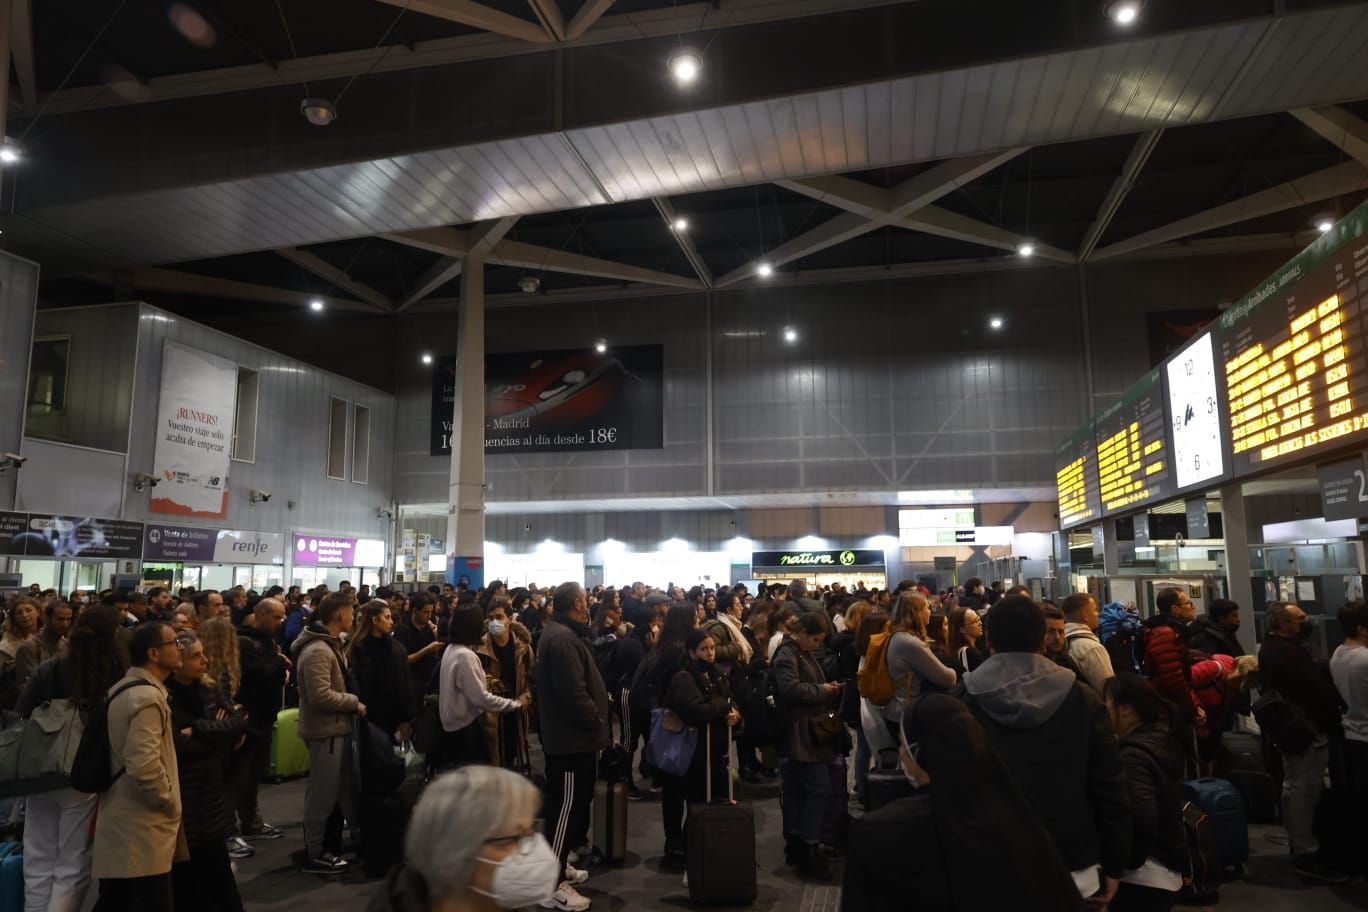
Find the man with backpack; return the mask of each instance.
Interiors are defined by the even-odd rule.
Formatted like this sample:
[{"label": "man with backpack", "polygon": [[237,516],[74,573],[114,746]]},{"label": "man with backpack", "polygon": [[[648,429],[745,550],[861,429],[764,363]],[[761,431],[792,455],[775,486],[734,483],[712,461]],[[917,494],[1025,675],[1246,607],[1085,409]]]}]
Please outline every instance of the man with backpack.
[{"label": "man with backpack", "polygon": [[189,859],[181,818],[181,799],[172,719],[164,681],[181,666],[181,648],[170,625],[151,621],[133,630],[126,641],[133,663],[126,674],[110,690],[103,717],[107,728],[107,769],[114,779],[101,796],[95,827],[92,874],[99,882],[98,912],[133,909],[157,912],[173,909],[172,863]]},{"label": "man with backpack", "polygon": [[1192,659],[1188,645],[1189,627],[1195,616],[1195,607],[1186,592],[1180,588],[1165,588],[1156,595],[1156,614],[1142,623],[1144,651],[1141,670],[1152,682],[1160,693],[1186,715],[1188,721],[1205,722],[1205,713],[1191,688],[1191,673]]},{"label": "man with backpack", "polygon": [[1066,650],[1091,686],[1101,695],[1106,681],[1115,675],[1109,655],[1096,633],[1100,619],[1100,613],[1097,601],[1090,593],[1075,593],[1064,600],[1062,607],[1065,619]]}]

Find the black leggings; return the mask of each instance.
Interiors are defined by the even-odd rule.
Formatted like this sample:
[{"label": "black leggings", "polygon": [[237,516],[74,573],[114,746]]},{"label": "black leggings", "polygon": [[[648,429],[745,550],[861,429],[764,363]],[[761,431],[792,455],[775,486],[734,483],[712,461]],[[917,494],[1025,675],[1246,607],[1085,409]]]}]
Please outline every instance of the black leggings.
[{"label": "black leggings", "polygon": [[205,912],[243,912],[243,906],[237,887],[224,839],[215,839],[189,846],[190,860],[173,864],[171,873],[175,908],[183,910],[201,910]]}]

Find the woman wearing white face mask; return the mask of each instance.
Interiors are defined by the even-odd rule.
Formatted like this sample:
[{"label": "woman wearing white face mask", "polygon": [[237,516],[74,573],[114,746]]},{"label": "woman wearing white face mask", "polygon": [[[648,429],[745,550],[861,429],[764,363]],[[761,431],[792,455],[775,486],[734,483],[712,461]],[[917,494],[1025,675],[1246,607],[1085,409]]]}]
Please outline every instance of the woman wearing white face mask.
[{"label": "woman wearing white face mask", "polygon": [[491,690],[499,695],[525,702],[524,708],[516,712],[485,717],[491,726],[491,762],[507,769],[522,769],[522,745],[525,741],[531,701],[531,674],[533,657],[530,634],[523,625],[512,619],[510,600],[505,596],[496,596],[490,602],[486,623],[487,632],[480,644],[474,647],[474,651],[484,658]]},{"label": "woman wearing white face mask", "polygon": [[559,861],[533,820],[542,800],[539,792],[529,781],[513,772],[487,766],[469,766],[440,776],[427,787],[415,809],[406,835],[404,863],[395,867],[368,906],[368,912],[492,912],[534,906],[553,894],[562,876]]}]

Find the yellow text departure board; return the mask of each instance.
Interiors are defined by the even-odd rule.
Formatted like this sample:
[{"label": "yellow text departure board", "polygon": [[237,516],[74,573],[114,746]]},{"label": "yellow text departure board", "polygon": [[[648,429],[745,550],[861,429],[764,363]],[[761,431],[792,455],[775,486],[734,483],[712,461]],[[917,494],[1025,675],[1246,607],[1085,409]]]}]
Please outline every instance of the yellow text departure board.
[{"label": "yellow text departure board", "polygon": [[1156,367],[1129,390],[1113,405],[1098,415],[1095,420],[1099,492],[1103,515],[1110,515],[1146,503],[1161,501],[1174,493],[1166,435],[1167,425],[1161,370]]},{"label": "yellow text departure board", "polygon": [[1320,264],[1308,275],[1298,275],[1284,287],[1269,286],[1272,292],[1256,306],[1222,318],[1221,356],[1228,407],[1233,472],[1237,477],[1282,463],[1297,461],[1368,436],[1368,365],[1365,361],[1361,295],[1368,287],[1368,247],[1350,244]]},{"label": "yellow text departure board", "polygon": [[1063,530],[1101,518],[1096,439],[1093,423],[1089,422],[1056,450],[1055,463],[1060,526]]}]

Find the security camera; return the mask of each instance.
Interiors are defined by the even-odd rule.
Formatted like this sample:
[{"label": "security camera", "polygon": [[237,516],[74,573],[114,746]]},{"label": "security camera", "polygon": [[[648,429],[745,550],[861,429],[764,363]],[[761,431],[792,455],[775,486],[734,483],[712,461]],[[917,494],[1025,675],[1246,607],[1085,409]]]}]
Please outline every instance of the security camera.
[{"label": "security camera", "polygon": [[249,502],[254,504],[268,502],[271,498],[271,492],[253,489],[249,493]]},{"label": "security camera", "polygon": [[377,518],[392,519],[394,515],[393,511],[385,508],[377,508]]},{"label": "security camera", "polygon": [[141,473],[134,474],[134,482],[133,486],[136,491],[140,492],[149,487],[155,487],[159,484],[160,478],[142,473]]},{"label": "security camera", "polygon": [[529,523],[525,523],[524,526],[524,531],[526,532],[530,532],[531,528],[531,524]]},{"label": "security camera", "polygon": [[6,452],[0,460],[0,472],[10,469],[18,469],[27,461],[27,457],[22,456],[18,454]]}]

